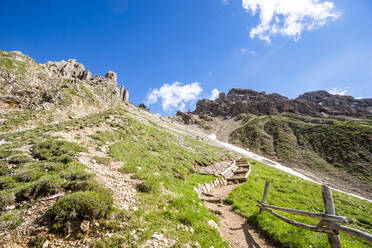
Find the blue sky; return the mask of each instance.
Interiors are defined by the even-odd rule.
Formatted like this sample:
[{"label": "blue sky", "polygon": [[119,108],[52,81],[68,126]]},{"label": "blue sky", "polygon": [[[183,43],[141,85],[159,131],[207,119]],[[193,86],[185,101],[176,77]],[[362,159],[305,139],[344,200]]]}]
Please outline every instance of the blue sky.
[{"label": "blue sky", "polygon": [[[245,88],[271,93],[276,92],[293,99],[303,92],[320,89],[330,90],[336,88],[356,97],[372,98],[372,2],[368,0],[349,1],[345,0],[296,0],[301,6],[288,5],[289,0],[266,0],[267,6],[254,0],[106,0],[98,1],[0,0],[0,50],[18,50],[32,57],[38,62],[75,58],[94,74],[104,75],[109,69],[118,73],[118,82],[129,89],[132,104],[147,102],[154,113],[171,114],[178,108],[193,109],[195,101],[201,98],[210,98],[213,89],[225,92],[234,87]],[[285,26],[287,16],[295,17],[305,13],[305,18],[295,21],[293,26]],[[267,23],[267,14],[271,3],[279,7],[274,10],[274,15]],[[321,13],[313,6],[323,8]]]}]

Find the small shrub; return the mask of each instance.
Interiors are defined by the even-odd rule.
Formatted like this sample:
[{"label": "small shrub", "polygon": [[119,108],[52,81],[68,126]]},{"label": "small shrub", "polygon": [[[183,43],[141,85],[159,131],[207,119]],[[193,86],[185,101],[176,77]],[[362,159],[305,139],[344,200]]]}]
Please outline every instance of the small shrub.
[{"label": "small shrub", "polygon": [[20,169],[22,170],[18,170],[15,175],[14,178],[17,182],[28,182],[35,181],[45,174],[46,173],[38,169]]},{"label": "small shrub", "polygon": [[0,190],[3,190],[8,189],[13,187],[15,183],[15,180],[10,176],[3,176],[1,177],[0,178]]},{"label": "small shrub", "polygon": [[0,210],[4,210],[6,206],[7,206],[13,203],[13,199],[12,194],[8,193],[0,192]]},{"label": "small shrub", "polygon": [[113,199],[111,195],[98,192],[90,192],[87,191],[83,192],[76,192],[66,196],[59,200],[49,209],[46,211],[45,218],[49,225],[51,229],[58,231],[66,232],[66,224],[70,223],[72,229],[78,230],[80,223],[84,220],[91,220],[106,217],[112,208],[113,204]]},{"label": "small shrub", "polygon": [[113,160],[109,157],[104,157],[94,156],[93,158],[96,162],[100,164],[109,165],[112,161]]},{"label": "small shrub", "polygon": [[157,194],[161,193],[161,187],[160,183],[155,180],[153,180],[149,179],[137,185],[137,190],[144,193],[150,193]]},{"label": "small shrub", "polygon": [[108,194],[111,194],[111,191],[108,189],[104,187],[95,180],[93,179],[88,179],[90,180],[83,181],[79,180],[73,181],[68,181],[63,183],[62,186],[65,190],[69,190],[73,192],[82,191],[93,191],[100,192]]},{"label": "small shrub", "polygon": [[44,243],[46,240],[45,238],[41,237],[36,237],[34,238],[29,241],[27,246],[30,248],[42,248]]},{"label": "small shrub", "polygon": [[0,227],[5,228],[14,229],[16,228],[23,223],[24,220],[23,219],[20,215],[18,211],[10,211],[12,212],[7,212],[2,214],[0,217]]},{"label": "small shrub", "polygon": [[0,176],[3,176],[9,174],[10,170],[7,166],[6,162],[2,161],[0,161]]},{"label": "small shrub", "polygon": [[16,155],[9,158],[8,162],[11,164],[21,164],[29,162],[33,161],[32,160],[31,158],[25,155]]},{"label": "small shrub", "polygon": [[60,183],[61,179],[58,177],[54,176],[46,176],[41,178],[37,181],[31,184],[24,187],[16,193],[16,201],[18,202],[26,200],[32,200],[37,199],[41,197],[52,195],[58,193],[58,192],[60,188]]},{"label": "small shrub", "polygon": [[94,176],[93,175],[93,174],[88,172],[83,169],[72,169],[65,171],[61,172],[60,176],[63,178],[64,178],[71,181],[80,180],[86,180]]},{"label": "small shrub", "polygon": [[47,139],[47,140],[37,143],[33,146],[32,151],[32,156],[37,159],[42,160],[61,162],[66,164],[72,161],[72,157],[76,155],[77,153],[85,151],[86,149],[74,143],[61,140]]},{"label": "small shrub", "polygon": [[44,162],[42,166],[43,170],[48,171],[59,171],[63,170],[67,168],[67,165],[63,163],[59,162]]}]

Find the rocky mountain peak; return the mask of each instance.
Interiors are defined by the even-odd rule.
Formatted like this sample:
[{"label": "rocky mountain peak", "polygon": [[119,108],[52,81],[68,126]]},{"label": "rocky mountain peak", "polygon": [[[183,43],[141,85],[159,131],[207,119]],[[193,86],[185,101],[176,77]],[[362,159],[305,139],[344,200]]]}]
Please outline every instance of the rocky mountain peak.
[{"label": "rocky mountain peak", "polygon": [[233,88],[226,94],[221,92],[215,101],[204,99],[197,102],[195,111],[192,114],[207,114],[211,116],[233,117],[242,113],[249,113],[257,115],[275,115],[283,112],[287,112],[304,115],[316,116],[326,114],[356,116],[368,115],[372,113],[372,99],[356,99],[350,96],[333,95],[326,91],[321,90],[305,93],[294,100],[276,93],[269,94],[248,89]]},{"label": "rocky mountain peak", "polygon": [[93,77],[91,72],[85,69],[84,65],[75,59],[71,59],[59,61],[50,61],[43,64],[38,64],[31,58],[19,52],[8,52],[0,50],[0,109],[24,108],[33,109],[47,109],[53,106],[68,105],[72,104],[77,105],[86,103],[90,106],[94,101],[99,107],[110,106],[119,101],[129,102],[129,91],[122,86],[118,89],[117,74],[112,71],[108,71],[103,78],[99,74]]},{"label": "rocky mountain peak", "polygon": [[67,79],[77,78],[83,80],[88,80],[92,77],[90,72],[85,70],[84,65],[78,62],[76,62],[76,59],[70,59],[66,61],[63,60],[58,62],[52,61],[47,62],[43,65],[48,71],[50,76],[54,77],[58,77],[62,78]]}]

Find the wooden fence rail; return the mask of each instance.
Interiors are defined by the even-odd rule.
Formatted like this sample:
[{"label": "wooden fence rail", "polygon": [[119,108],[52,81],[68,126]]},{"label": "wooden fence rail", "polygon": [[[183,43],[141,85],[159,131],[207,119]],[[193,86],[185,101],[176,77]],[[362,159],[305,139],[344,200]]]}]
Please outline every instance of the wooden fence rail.
[{"label": "wooden fence rail", "polygon": [[[352,228],[344,226],[339,225],[338,223],[343,223],[345,224],[353,222],[346,217],[335,215],[335,210],[331,190],[327,185],[322,185],[322,195],[324,203],[325,209],[325,213],[317,213],[306,211],[287,208],[271,205],[266,203],[267,196],[269,188],[269,182],[266,181],[263,197],[261,204],[256,204],[260,208],[260,212],[265,211],[271,214],[281,220],[287,223],[297,227],[316,232],[320,232],[328,234],[328,240],[330,244],[331,248],[341,248],[341,242],[339,234],[339,231],[352,235],[356,236],[364,240],[368,241],[372,243],[372,235],[368,233]],[[320,222],[315,226],[302,223],[289,219],[279,214],[272,210],[272,209],[297,215],[313,218],[320,220]]]}]

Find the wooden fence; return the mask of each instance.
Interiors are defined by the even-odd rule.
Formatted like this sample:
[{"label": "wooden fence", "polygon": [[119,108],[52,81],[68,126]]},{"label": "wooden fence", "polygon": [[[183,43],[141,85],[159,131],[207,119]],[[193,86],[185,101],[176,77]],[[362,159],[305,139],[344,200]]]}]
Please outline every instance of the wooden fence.
[{"label": "wooden fence", "polygon": [[[269,182],[266,181],[263,197],[261,204],[256,204],[260,209],[260,213],[263,210],[271,214],[281,220],[287,223],[297,227],[316,232],[321,232],[327,234],[330,245],[331,248],[341,248],[341,242],[339,234],[340,231],[351,235],[356,236],[364,240],[368,241],[372,243],[372,235],[359,230],[344,226],[341,226],[339,223],[347,224],[352,222],[347,217],[335,215],[335,210],[331,190],[327,185],[322,185],[322,195],[325,209],[325,213],[317,213],[293,209],[280,207],[267,204],[266,202],[269,186]],[[295,221],[282,216],[272,210],[272,209],[297,215],[309,217],[314,218],[320,220],[318,224],[314,226],[298,222]]]}]

